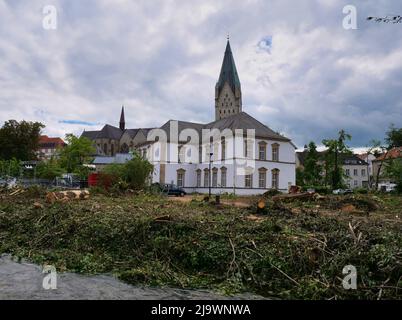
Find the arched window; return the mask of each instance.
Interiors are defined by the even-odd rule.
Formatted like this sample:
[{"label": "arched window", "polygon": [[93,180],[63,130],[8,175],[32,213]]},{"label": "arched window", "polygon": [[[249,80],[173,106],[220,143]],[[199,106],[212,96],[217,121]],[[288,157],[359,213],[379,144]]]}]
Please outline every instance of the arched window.
[{"label": "arched window", "polygon": [[196,183],[197,187],[201,187],[201,173],[202,173],[200,169],[199,168],[196,172],[197,178]]},{"label": "arched window", "polygon": [[279,144],[275,143],[276,144],[272,144],[272,161],[274,161],[278,162],[279,160]]},{"label": "arched window", "polygon": [[218,168],[213,168],[212,171],[212,187],[215,187],[215,189],[218,185]]},{"label": "arched window", "polygon": [[273,169],[272,172],[272,189],[279,189],[279,174],[280,170],[278,169]]},{"label": "arched window", "polygon": [[226,156],[226,142],[225,137],[222,137],[221,140],[221,159],[224,160],[225,160]]},{"label": "arched window", "polygon": [[221,170],[221,185],[222,187],[226,187],[227,183],[227,171],[226,167],[223,167],[219,170]]},{"label": "arched window", "polygon": [[206,169],[204,169],[204,187],[209,187],[209,171],[206,167]]},{"label": "arched window", "polygon": [[125,154],[129,152],[129,148],[127,144],[125,143],[124,142],[120,149],[121,154],[122,153],[126,153]]},{"label": "arched window", "polygon": [[106,156],[107,154],[107,144],[105,143],[103,147],[103,151]]},{"label": "arched window", "polygon": [[114,144],[112,144],[111,147],[111,156],[114,156]]},{"label": "arched window", "polygon": [[266,159],[266,147],[267,143],[265,141],[261,141],[260,143],[259,141],[259,160],[265,161]]},{"label": "arched window", "polygon": [[266,177],[267,169],[265,168],[259,168],[259,188],[264,189],[266,188]]},{"label": "arched window", "polygon": [[177,186],[180,187],[185,187],[185,171],[184,169],[180,169],[178,170],[177,171]]}]

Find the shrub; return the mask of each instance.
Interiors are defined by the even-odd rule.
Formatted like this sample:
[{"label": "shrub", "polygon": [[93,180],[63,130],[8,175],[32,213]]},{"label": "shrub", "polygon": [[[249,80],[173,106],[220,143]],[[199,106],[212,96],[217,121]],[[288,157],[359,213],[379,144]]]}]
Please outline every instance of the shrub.
[{"label": "shrub", "polygon": [[50,160],[45,162],[41,162],[37,165],[36,169],[36,173],[39,178],[51,180],[55,179],[57,177],[61,176],[61,175],[66,172],[61,168],[56,160],[52,159]]},{"label": "shrub", "polygon": [[153,170],[152,164],[135,153],[133,158],[124,164],[111,164],[105,167],[100,176],[100,179],[104,182],[99,184],[106,187],[113,186],[113,189],[117,189],[124,190],[130,188],[136,190],[143,189],[146,185],[149,177]]},{"label": "shrub", "polygon": [[323,194],[329,194],[333,191],[332,190],[330,187],[326,186],[304,186],[302,189],[303,192],[305,192],[310,189],[314,189],[316,193]]},{"label": "shrub", "polygon": [[354,193],[359,194],[368,194],[368,189],[364,188],[358,188],[354,190]]}]

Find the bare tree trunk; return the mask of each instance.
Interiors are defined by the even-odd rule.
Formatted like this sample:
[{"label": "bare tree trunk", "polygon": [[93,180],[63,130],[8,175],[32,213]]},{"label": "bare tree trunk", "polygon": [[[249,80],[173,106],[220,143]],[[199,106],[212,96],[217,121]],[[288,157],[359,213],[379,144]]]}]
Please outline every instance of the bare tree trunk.
[{"label": "bare tree trunk", "polygon": [[388,152],[387,150],[384,156],[384,158],[385,159],[381,160],[378,170],[376,174],[376,181],[375,188],[376,192],[378,190],[378,186],[379,182],[380,173],[382,169],[383,164],[387,157],[388,153]]}]

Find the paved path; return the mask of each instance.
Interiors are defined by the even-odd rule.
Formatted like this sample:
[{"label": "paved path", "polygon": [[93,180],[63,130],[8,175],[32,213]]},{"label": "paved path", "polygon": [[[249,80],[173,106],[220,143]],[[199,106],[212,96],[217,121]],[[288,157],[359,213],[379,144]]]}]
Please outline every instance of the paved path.
[{"label": "paved path", "polygon": [[[168,288],[152,288],[131,286],[124,283],[111,276],[104,275],[90,276],[86,276],[70,273],[57,274],[57,289],[53,290],[44,290],[42,284],[43,280],[46,275],[42,273],[42,268],[36,265],[24,262],[20,263],[15,262],[8,256],[2,256],[0,259],[0,300],[7,300],[11,299],[24,300],[28,299],[53,300],[71,299],[75,300],[79,299],[88,300],[116,299],[139,300],[164,300],[168,299],[177,300],[188,300],[192,299],[209,300],[230,299],[229,297],[223,297],[207,291],[197,290],[184,290]],[[251,295],[239,295],[231,299],[258,299],[259,298]]]}]

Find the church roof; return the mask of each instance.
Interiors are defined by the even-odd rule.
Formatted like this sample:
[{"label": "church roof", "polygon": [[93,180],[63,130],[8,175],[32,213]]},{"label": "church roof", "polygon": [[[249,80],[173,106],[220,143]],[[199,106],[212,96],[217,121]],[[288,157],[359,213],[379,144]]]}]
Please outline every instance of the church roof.
[{"label": "church roof", "polygon": [[100,131],[84,131],[81,136],[85,137],[91,140],[96,139],[97,136]]},{"label": "church roof", "polygon": [[[107,124],[99,131],[95,131],[97,133],[96,136],[93,133],[94,131],[87,136],[88,138],[93,139],[110,139],[119,140],[124,132],[119,128]],[[83,135],[84,135],[88,132],[84,132]]]},{"label": "church roof", "polygon": [[225,84],[227,82],[231,88],[234,93],[236,88],[240,88],[240,82],[235,63],[232,53],[229,40],[228,40],[221,69],[219,79],[216,85],[216,89],[220,92]]}]

